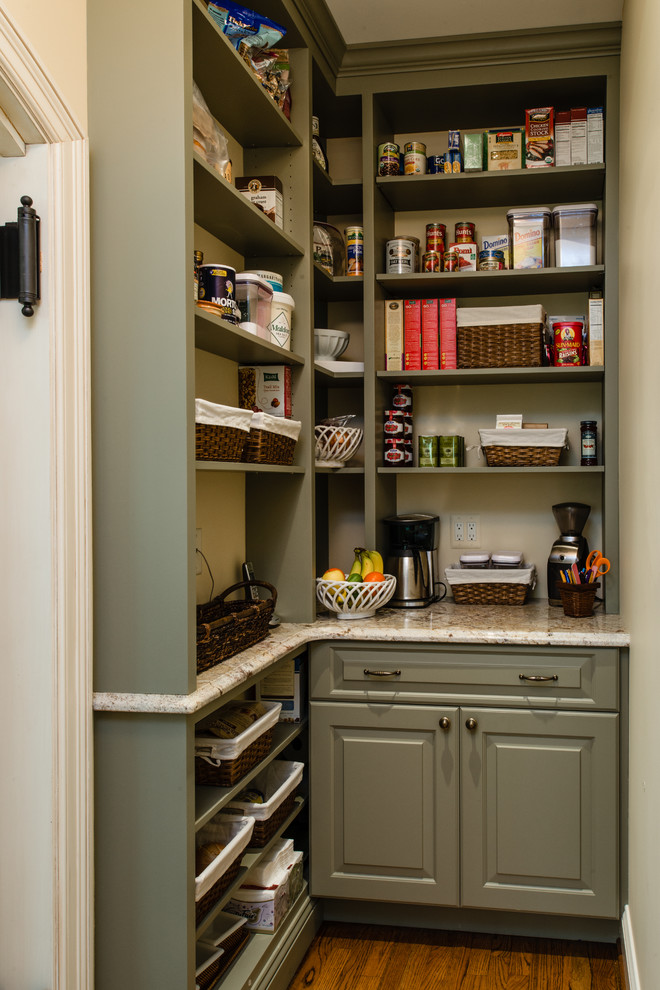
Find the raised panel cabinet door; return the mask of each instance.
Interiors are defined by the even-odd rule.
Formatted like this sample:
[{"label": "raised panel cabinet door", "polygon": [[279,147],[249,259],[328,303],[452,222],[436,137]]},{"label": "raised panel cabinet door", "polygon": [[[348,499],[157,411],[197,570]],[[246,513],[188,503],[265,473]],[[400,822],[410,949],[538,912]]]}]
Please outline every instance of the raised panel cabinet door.
[{"label": "raised panel cabinet door", "polygon": [[515,711],[461,708],[461,788],[462,906],[618,918],[618,715],[606,714],[541,711]]},{"label": "raised panel cabinet door", "polygon": [[457,709],[375,704],[344,704],[317,702],[310,705],[312,773],[310,799],[311,829],[310,860],[310,891],[312,895],[422,904],[458,904],[458,842]]}]

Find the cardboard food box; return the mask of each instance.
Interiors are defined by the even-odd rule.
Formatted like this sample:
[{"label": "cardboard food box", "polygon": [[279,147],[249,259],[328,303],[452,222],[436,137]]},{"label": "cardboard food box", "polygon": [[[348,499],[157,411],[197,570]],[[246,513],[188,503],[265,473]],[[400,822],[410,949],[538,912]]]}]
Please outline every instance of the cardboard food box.
[{"label": "cardboard food box", "polygon": [[554,107],[549,107],[526,109],[525,144],[525,168],[549,167],[555,164],[554,144]]},{"label": "cardboard food box", "polygon": [[260,694],[263,701],[280,702],[281,706],[279,721],[286,722],[300,722],[304,715],[306,708],[306,665],[302,655],[278,665],[277,670],[265,676],[262,680],[260,686]]},{"label": "cardboard food box", "polygon": [[522,169],[523,165],[523,128],[509,128],[511,129],[491,130],[484,132],[484,149],[487,171]]},{"label": "cardboard food box", "polygon": [[265,366],[238,367],[239,388],[239,408],[251,409],[255,412],[263,412],[288,419],[292,417],[291,367],[287,365],[269,365]]},{"label": "cardboard food box", "polygon": [[478,248],[476,243],[472,242],[454,242],[449,244],[449,249],[458,255],[459,271],[477,271]]},{"label": "cardboard food box", "polygon": [[276,175],[263,175],[259,176],[244,176],[236,178],[236,189],[261,210],[279,227],[283,228],[283,190],[281,180]]},{"label": "cardboard food box", "polygon": [[403,315],[404,309],[403,300],[390,300],[385,303],[385,370],[403,371],[403,353],[404,349],[403,334]]}]

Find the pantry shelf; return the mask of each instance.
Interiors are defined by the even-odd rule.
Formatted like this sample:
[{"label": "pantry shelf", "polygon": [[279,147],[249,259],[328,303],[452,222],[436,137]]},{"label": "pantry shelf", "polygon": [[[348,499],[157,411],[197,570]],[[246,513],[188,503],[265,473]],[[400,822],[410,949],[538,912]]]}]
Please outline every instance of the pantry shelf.
[{"label": "pantry shelf", "polygon": [[602,199],[605,179],[605,165],[600,164],[537,169],[521,169],[509,171],[465,173],[446,175],[442,173],[435,174],[376,177],[376,185],[396,212],[417,210],[523,206],[541,203],[553,204]]},{"label": "pantry shelf", "polygon": [[303,256],[305,251],[296,241],[280,228],[204,161],[197,152],[193,152],[194,168],[194,221],[215,236],[246,256],[253,254],[257,243],[261,255],[279,257]]},{"label": "pantry shelf", "polygon": [[577,366],[572,367],[503,368],[429,370],[419,371],[378,371],[377,377],[389,382],[399,382],[403,379],[413,385],[442,385],[446,386],[467,385],[542,384],[598,382],[603,380],[604,366]]},{"label": "pantry shelf", "polygon": [[604,466],[584,467],[577,465],[569,465],[567,466],[552,466],[496,467],[418,468],[420,467],[395,468],[379,467],[377,470],[379,474],[403,474],[407,475],[416,474],[434,475],[457,474],[508,474],[512,473],[521,474],[555,474],[559,473],[588,474],[604,474]]},{"label": "pantry shelf", "polygon": [[326,301],[352,301],[362,299],[364,291],[364,281],[363,276],[331,276],[315,261],[314,266],[314,290],[316,298]]},{"label": "pantry shelf", "polygon": [[327,467],[320,467],[316,466],[315,470],[317,474],[329,474],[337,476],[338,475],[364,475],[364,466],[335,468]]},{"label": "pantry shelf", "polygon": [[325,368],[316,363],[314,367],[315,372],[316,384],[326,387],[361,387],[364,383],[364,372],[336,372]]},{"label": "pantry shelf", "polygon": [[503,296],[551,293],[586,292],[603,289],[605,274],[604,265],[554,268],[493,271],[467,271],[452,273],[377,274],[376,280],[391,297],[414,298],[430,293],[439,297],[452,297]]},{"label": "pantry shelf", "polygon": [[[280,109],[265,91],[260,82],[221,31],[200,0],[193,0],[193,46],[194,78],[202,93],[213,116],[220,120],[234,138],[245,147],[301,147],[302,140]],[[230,99],[223,87],[218,85],[218,80],[228,76],[233,80]],[[287,33],[288,44],[292,43]]]},{"label": "pantry shelf", "polygon": [[323,216],[361,214],[363,209],[362,196],[363,186],[361,180],[335,180],[314,161],[313,180],[314,212]]},{"label": "pantry shelf", "polygon": [[278,363],[301,366],[306,362],[302,356],[257,337],[213,314],[195,307],[195,347],[241,364],[266,363]]},{"label": "pantry shelf", "polygon": [[265,464],[250,463],[226,461],[209,461],[197,460],[195,463],[195,470],[200,471],[232,472],[245,473],[261,473],[304,474],[305,470],[304,466],[296,465],[287,465]]}]

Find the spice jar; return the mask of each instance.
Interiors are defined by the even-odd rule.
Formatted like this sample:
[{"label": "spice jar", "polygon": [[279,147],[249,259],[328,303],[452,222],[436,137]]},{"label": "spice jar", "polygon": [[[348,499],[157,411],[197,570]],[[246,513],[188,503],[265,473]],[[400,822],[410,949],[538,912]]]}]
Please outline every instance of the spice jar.
[{"label": "spice jar", "polygon": [[580,425],[581,435],[581,466],[596,466],[598,462],[597,457],[597,421],[581,421]]}]

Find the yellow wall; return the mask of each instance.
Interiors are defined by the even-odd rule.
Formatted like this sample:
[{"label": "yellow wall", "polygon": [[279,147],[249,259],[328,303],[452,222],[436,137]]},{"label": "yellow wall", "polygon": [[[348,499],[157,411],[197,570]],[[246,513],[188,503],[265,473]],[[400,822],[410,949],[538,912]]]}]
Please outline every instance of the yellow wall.
[{"label": "yellow wall", "polygon": [[658,521],[660,466],[656,433],[660,416],[660,342],[657,269],[652,249],[638,253],[639,240],[657,229],[660,218],[660,188],[657,175],[657,159],[660,152],[660,135],[652,123],[656,116],[660,76],[657,41],[660,36],[660,4],[655,0],[625,0],[623,24],[621,125],[621,199],[620,203],[621,265],[620,326],[621,362],[621,460],[620,471],[622,574],[623,608],[632,634],[630,690],[630,868],[629,901],[641,990],[657,988],[660,969],[660,941],[658,937],[658,911],[660,883],[660,844],[657,837],[660,818],[660,720],[657,713],[660,694],[660,647],[658,643],[657,581],[643,563],[654,559],[660,549],[660,528]]},{"label": "yellow wall", "polygon": [[42,0],[3,0],[3,10],[34,58],[43,68],[83,132],[87,133],[86,0],[57,0],[53,3]]}]

